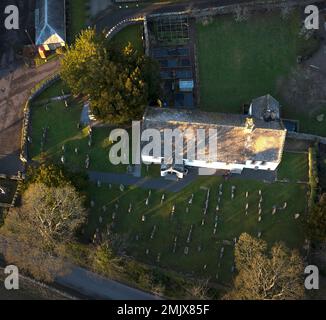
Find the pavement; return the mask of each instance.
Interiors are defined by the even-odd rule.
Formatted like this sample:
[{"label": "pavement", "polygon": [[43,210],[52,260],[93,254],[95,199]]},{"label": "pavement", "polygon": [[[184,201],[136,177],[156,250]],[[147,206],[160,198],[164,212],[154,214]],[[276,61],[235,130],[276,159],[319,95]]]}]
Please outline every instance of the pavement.
[{"label": "pavement", "polygon": [[96,183],[100,181],[105,184],[115,184],[127,186],[136,186],[140,188],[146,189],[159,190],[171,192],[180,192],[194,181],[195,181],[198,176],[197,170],[194,169],[189,171],[189,173],[184,179],[177,181],[170,181],[163,178],[140,177],[136,177],[132,175],[126,174],[111,173],[91,171],[87,172],[91,181]]},{"label": "pavement", "polygon": [[59,61],[55,60],[34,69],[25,67],[23,64],[19,66],[7,74],[3,75],[0,69],[0,156],[0,173],[11,175],[15,175],[18,171],[22,171],[23,166],[19,158],[21,145],[21,136],[23,120],[23,108],[30,94],[31,90],[35,85],[57,72],[59,65]]},{"label": "pavement", "polygon": [[250,2],[250,0],[202,0],[198,1],[194,0],[189,0],[191,1],[186,1],[175,3],[167,1],[160,3],[158,2],[140,6],[138,8],[134,6],[129,8],[124,7],[120,9],[116,6],[110,6],[105,12],[100,12],[97,16],[93,18],[94,22],[93,23],[97,28],[99,30],[107,29],[108,30],[115,26],[121,21],[125,19],[141,16],[153,14],[175,12],[181,12],[186,11],[192,9],[206,9],[233,4],[246,2]]},{"label": "pavement", "polygon": [[105,278],[99,275],[82,268],[78,267],[73,267],[70,272],[63,276],[57,278],[55,282],[62,286],[67,287],[84,295],[93,299],[106,300],[163,300],[159,297],[123,284],[116,281]]}]

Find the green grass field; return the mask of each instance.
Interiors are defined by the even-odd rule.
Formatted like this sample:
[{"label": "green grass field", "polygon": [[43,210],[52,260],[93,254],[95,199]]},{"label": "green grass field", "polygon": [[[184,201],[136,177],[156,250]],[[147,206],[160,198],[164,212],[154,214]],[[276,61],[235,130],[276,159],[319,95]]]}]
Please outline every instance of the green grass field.
[{"label": "green grass field", "polygon": [[86,5],[87,1],[85,0],[72,0],[74,1],[69,1],[70,12],[70,16],[69,37],[71,42],[73,42],[76,36],[78,35],[80,31],[86,27],[86,22],[87,16]]},{"label": "green grass field", "polygon": [[[56,85],[51,87],[43,93],[41,97],[36,101],[32,107],[32,142],[29,149],[30,156],[33,160],[40,161],[45,157],[59,164],[62,155],[65,155],[65,164],[73,170],[85,170],[85,165],[86,155],[88,154],[90,158],[90,166],[89,170],[100,171],[108,171],[125,173],[127,169],[124,165],[113,166],[109,161],[109,153],[111,144],[109,140],[110,129],[103,127],[93,129],[93,140],[91,148],[88,145],[88,129],[84,128],[78,129],[77,124],[79,123],[82,109],[82,103],[75,100],[71,100],[68,108],[65,107],[63,102],[53,102],[46,105],[40,101],[48,99],[53,95],[57,95],[61,88],[60,81]],[[43,130],[46,126],[49,128],[45,145],[42,153],[41,145]],[[61,150],[64,144],[66,151]],[[75,154],[75,148],[79,150]]]},{"label": "green grass field", "polygon": [[248,103],[254,98],[269,93],[278,98],[277,91],[277,82],[280,77],[288,75],[291,69],[296,66],[297,56],[314,44],[313,40],[309,41],[304,40],[298,36],[300,28],[301,16],[296,12],[291,15],[288,20],[282,20],[279,13],[259,14],[253,16],[246,22],[235,22],[232,16],[220,16],[207,26],[197,22],[198,56],[200,83],[201,109],[212,111],[240,113],[243,104]]},{"label": "green grass field", "polygon": [[[215,278],[218,272],[220,283],[228,283],[232,280],[233,250],[232,240],[245,231],[256,237],[262,231],[262,238],[266,240],[271,244],[277,241],[283,241],[291,248],[301,248],[304,238],[302,222],[306,213],[306,185],[292,183],[280,183],[266,184],[252,180],[234,179],[226,181],[219,177],[202,177],[179,193],[165,193],[166,199],[161,206],[162,191],[152,191],[148,206],[145,204],[150,190],[130,187],[121,192],[118,186],[90,186],[89,191],[90,200],[95,201],[95,208],[91,209],[85,235],[86,239],[92,239],[94,233],[97,228],[106,235],[108,227],[113,221],[112,216],[115,211],[116,216],[113,230],[119,237],[119,248],[125,248],[127,254],[146,263],[177,271],[186,275]],[[297,159],[300,165],[294,167],[291,172],[297,179],[302,176],[302,163],[306,163],[306,155],[302,154]],[[218,189],[221,182],[223,186],[223,193],[219,212],[216,212]],[[262,221],[258,222],[259,189],[263,193],[262,215]],[[204,216],[203,212],[207,191],[203,188],[210,188],[210,196],[208,213]],[[285,201],[288,207],[272,215],[272,206],[282,207]],[[187,244],[187,237],[192,224],[193,231],[191,243]],[[231,187],[236,185],[236,195],[234,200],[231,199]],[[291,156],[286,155],[284,162],[290,161],[284,166],[290,166],[293,160]],[[174,240],[178,236],[176,253],[172,253]],[[218,218],[216,235],[213,234],[216,214]],[[219,259],[221,247],[225,247],[225,254],[223,258]],[[150,238],[155,224],[157,229],[154,239]],[[189,206],[188,202],[192,194],[194,194],[193,204]],[[249,202],[248,216],[245,215],[245,205]],[[293,219],[296,213],[301,213],[301,218],[297,220]],[[175,215],[171,219],[171,211],[175,204]],[[184,255],[184,249],[189,246],[189,255]],[[133,211],[127,213],[131,202]],[[161,260],[157,263],[157,256],[160,252]],[[146,215],[146,222],[142,221],[142,215]],[[203,247],[201,252],[197,251],[199,246]],[[248,201],[244,195],[249,192]],[[205,226],[200,225],[205,218]],[[104,221],[100,223],[100,215]],[[185,212],[188,205],[189,213]],[[106,212],[102,210],[106,205]],[[147,249],[151,250],[147,256]],[[207,269],[203,270],[206,263]],[[138,234],[139,240],[135,240]]]},{"label": "green grass field", "polygon": [[302,181],[307,182],[308,180],[308,153],[284,153],[282,161],[278,169],[278,179],[282,180],[285,179],[289,180],[292,182]]},{"label": "green grass field", "polygon": [[136,50],[142,53],[144,52],[142,37],[142,29],[141,25],[137,24],[138,25],[134,25],[128,26],[121,31],[117,34],[115,35],[111,41],[118,45],[118,47],[122,48],[126,46],[130,42]]}]

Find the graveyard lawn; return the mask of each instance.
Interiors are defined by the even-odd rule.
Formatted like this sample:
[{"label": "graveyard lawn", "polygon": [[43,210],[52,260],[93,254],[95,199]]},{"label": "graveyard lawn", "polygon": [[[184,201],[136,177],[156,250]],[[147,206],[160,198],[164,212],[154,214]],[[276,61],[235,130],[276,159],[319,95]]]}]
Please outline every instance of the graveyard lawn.
[{"label": "graveyard lawn", "polygon": [[[109,152],[112,144],[109,140],[109,136],[111,129],[106,127],[94,128],[92,136],[92,146],[88,147],[88,128],[84,128],[78,129],[77,125],[80,119],[82,110],[82,102],[71,98],[67,109],[62,101],[47,103],[40,103],[39,99],[32,107],[31,128],[31,134],[32,142],[29,147],[29,154],[32,159],[36,161],[42,161],[46,159],[53,161],[55,163],[60,163],[63,154],[65,157],[65,165],[72,170],[82,171],[85,170],[85,162],[87,154],[90,156],[90,166],[88,170],[104,172],[109,172],[126,173],[128,167],[123,165],[114,166],[109,160]],[[42,153],[41,145],[43,129],[48,126],[48,131],[45,145]],[[49,97],[47,92],[41,98]],[[50,92],[53,92],[54,88],[50,87]],[[75,154],[75,148],[79,150]],[[65,151],[63,152],[63,147],[64,145]]]},{"label": "graveyard lawn", "polygon": [[197,39],[200,86],[201,108],[208,111],[240,113],[243,105],[250,102],[253,98],[269,93],[279,98],[277,91],[277,83],[280,78],[288,75],[292,68],[296,66],[298,56],[312,52],[318,45],[315,39],[305,40],[299,36],[301,17],[299,12],[294,12],[284,21],[278,12],[252,15],[247,22],[236,22],[232,16],[220,16],[207,25],[197,22]]},{"label": "graveyard lawn", "polygon": [[[134,187],[127,188],[122,192],[118,186],[103,185],[99,187],[91,185],[88,192],[90,201],[94,202],[89,217],[87,226],[84,231],[85,240],[92,240],[97,228],[102,234],[102,239],[106,238],[108,230],[112,227],[112,232],[120,251],[124,251],[127,255],[145,263],[176,271],[186,276],[208,278],[215,282],[217,273],[219,284],[229,284],[233,276],[232,270],[233,262],[233,239],[245,231],[256,237],[260,231],[261,237],[271,245],[278,241],[284,241],[289,247],[301,250],[304,242],[303,223],[306,213],[306,184],[280,183],[266,184],[252,180],[234,179],[226,181],[220,177],[199,177],[196,181],[179,193],[165,193],[160,191],[152,191],[147,207],[146,200],[150,191]],[[259,189],[263,194],[262,213],[262,221],[258,222]],[[223,194],[221,198],[220,211],[216,212],[218,188],[223,183]],[[206,188],[210,188],[210,195],[207,215],[203,214],[207,192]],[[277,210],[276,214],[272,215],[272,207],[282,208],[286,201],[288,206],[283,210]],[[191,225],[193,225],[193,231],[190,244],[186,242]],[[236,186],[235,199],[231,199],[231,187]],[[213,233],[216,216],[218,216],[216,236]],[[157,228],[154,239],[150,238],[155,224]],[[194,195],[193,205],[187,204],[193,193]],[[175,254],[173,250],[175,236],[177,239],[177,245]],[[220,252],[224,246],[224,256],[219,260]],[[249,204],[248,215],[245,215],[246,202]],[[171,211],[175,204],[175,214],[171,219]],[[167,199],[161,204],[161,198],[164,193]],[[189,247],[188,255],[184,254],[185,247]],[[299,213],[301,217],[295,221],[294,216]],[[246,197],[246,191],[250,193],[247,201]],[[131,203],[131,213],[127,212]],[[156,260],[160,253],[160,263]],[[206,220],[202,227],[202,219]],[[141,221],[144,214],[145,222]],[[198,246],[202,247],[199,253]],[[150,253],[145,254],[148,248]],[[189,212],[185,213],[188,206]],[[207,265],[206,271],[203,265]]]},{"label": "graveyard lawn", "polygon": [[292,182],[308,182],[308,153],[302,153],[288,152],[283,154],[282,161],[278,169],[278,173],[277,175],[279,180],[284,180],[284,179],[288,180]]}]

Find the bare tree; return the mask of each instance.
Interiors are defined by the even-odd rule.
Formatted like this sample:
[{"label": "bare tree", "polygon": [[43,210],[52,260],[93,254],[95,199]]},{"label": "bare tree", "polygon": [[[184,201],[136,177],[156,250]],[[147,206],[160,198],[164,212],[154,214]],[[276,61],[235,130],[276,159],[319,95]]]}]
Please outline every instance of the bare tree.
[{"label": "bare tree", "polygon": [[0,232],[6,240],[6,245],[3,251],[5,257],[8,262],[16,264],[23,269],[29,272],[36,278],[41,280],[50,281],[57,275],[65,270],[63,259],[65,248],[65,244],[73,240],[76,231],[85,220],[86,213],[82,205],[82,199],[71,185],[67,185],[59,188],[45,186],[44,184],[37,183],[29,186],[22,198],[22,207],[10,210],[6,218],[5,223]]},{"label": "bare tree", "polygon": [[304,268],[302,259],[297,251],[291,251],[282,244],[278,243],[273,246],[269,255],[267,252],[267,245],[265,241],[253,238],[247,234],[242,234],[240,237],[235,249],[235,258],[237,270],[239,271],[234,283],[234,289],[224,296],[224,299],[247,300],[245,299],[256,300],[272,300],[301,299],[304,295],[304,288],[302,275]]},{"label": "bare tree", "polygon": [[196,284],[195,282],[188,291],[189,291],[190,299],[201,300],[207,300],[209,299],[208,294],[208,280],[204,281],[196,281]]}]

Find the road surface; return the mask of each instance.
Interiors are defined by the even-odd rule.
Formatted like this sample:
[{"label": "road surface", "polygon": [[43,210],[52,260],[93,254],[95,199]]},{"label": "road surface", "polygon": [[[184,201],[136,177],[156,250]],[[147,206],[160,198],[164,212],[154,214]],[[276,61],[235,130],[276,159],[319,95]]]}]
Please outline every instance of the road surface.
[{"label": "road surface", "polygon": [[78,267],[73,267],[67,275],[60,277],[56,279],[56,283],[65,287],[67,287],[84,295],[90,297],[94,299],[107,300],[161,300],[161,298],[131,287],[109,279],[103,277],[82,268]]}]

